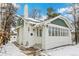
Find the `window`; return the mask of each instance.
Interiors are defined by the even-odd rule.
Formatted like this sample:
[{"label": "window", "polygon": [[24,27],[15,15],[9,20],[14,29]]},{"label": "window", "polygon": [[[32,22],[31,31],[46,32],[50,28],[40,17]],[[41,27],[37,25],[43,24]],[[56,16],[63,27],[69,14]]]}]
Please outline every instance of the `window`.
[{"label": "window", "polygon": [[33,36],[33,33],[29,34],[32,36]]},{"label": "window", "polygon": [[57,36],[59,36],[59,28],[57,28]]},{"label": "window", "polygon": [[64,31],[65,30],[61,29],[61,36],[64,36]]},{"label": "window", "polygon": [[62,29],[62,36],[65,36],[65,29]]},{"label": "window", "polygon": [[66,28],[65,30],[64,28],[64,36],[68,35],[66,34],[67,32]]},{"label": "window", "polygon": [[60,36],[60,28],[58,28],[58,36]]},{"label": "window", "polygon": [[42,35],[42,30],[37,28],[37,36],[41,37]]},{"label": "window", "polygon": [[49,36],[51,36],[51,27],[49,27]]},{"label": "window", "polygon": [[52,36],[54,36],[54,27],[52,27]]},{"label": "window", "polygon": [[55,36],[57,36],[57,28],[55,28]]},{"label": "window", "polygon": [[42,30],[40,30],[40,36],[42,36]]},{"label": "window", "polygon": [[68,36],[68,30],[66,29],[61,29],[61,36]]},{"label": "window", "polygon": [[54,27],[48,27],[48,32],[49,36],[68,36],[68,30],[66,29]]},{"label": "window", "polygon": [[61,37],[61,27],[60,30],[60,34],[59,34]]},{"label": "window", "polygon": [[37,36],[39,36],[38,31],[38,27],[37,30]]}]

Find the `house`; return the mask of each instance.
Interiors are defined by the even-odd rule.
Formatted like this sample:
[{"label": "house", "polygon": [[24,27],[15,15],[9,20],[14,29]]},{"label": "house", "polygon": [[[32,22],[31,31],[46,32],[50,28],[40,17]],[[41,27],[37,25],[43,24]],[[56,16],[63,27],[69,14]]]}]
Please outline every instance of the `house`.
[{"label": "house", "polygon": [[17,23],[18,26],[16,28],[18,34],[17,35],[17,42],[21,45],[28,47],[36,47],[42,49],[49,49],[60,46],[65,45],[72,44],[71,32],[72,28],[71,24],[70,23],[66,17],[60,15],[54,18],[49,19],[44,21],[41,21],[30,18],[24,18],[19,16],[19,19]]}]

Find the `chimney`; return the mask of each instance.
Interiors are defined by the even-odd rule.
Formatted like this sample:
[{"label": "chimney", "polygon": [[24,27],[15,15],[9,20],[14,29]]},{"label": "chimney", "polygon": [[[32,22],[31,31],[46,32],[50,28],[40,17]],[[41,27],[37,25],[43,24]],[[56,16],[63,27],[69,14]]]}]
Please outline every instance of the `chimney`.
[{"label": "chimney", "polygon": [[27,18],[28,16],[28,8],[27,3],[24,7],[24,18]]}]

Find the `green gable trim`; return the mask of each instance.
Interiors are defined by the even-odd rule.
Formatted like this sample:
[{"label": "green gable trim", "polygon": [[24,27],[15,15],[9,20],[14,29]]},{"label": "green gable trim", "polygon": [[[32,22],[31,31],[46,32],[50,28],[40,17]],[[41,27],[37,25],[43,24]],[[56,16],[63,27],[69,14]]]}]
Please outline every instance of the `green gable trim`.
[{"label": "green gable trim", "polygon": [[20,19],[18,19],[17,22],[17,26],[24,25],[24,20]]},{"label": "green gable trim", "polygon": [[53,24],[60,25],[61,26],[68,27],[64,20],[57,18],[59,19],[57,19],[53,21],[50,22]]}]

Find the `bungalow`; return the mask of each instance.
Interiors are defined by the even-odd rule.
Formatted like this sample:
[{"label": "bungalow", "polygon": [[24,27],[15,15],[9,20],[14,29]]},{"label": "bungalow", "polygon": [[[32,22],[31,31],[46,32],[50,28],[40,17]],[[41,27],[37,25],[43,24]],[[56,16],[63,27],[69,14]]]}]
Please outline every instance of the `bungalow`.
[{"label": "bungalow", "polygon": [[43,21],[36,20],[31,18],[24,18],[19,16],[20,18],[18,22],[17,21],[18,26],[16,28],[18,34],[17,35],[17,42],[22,45],[28,47],[36,47],[42,49],[48,49],[60,46],[70,44],[72,44],[71,33],[72,27],[70,23],[66,17],[60,15],[54,18]]}]

